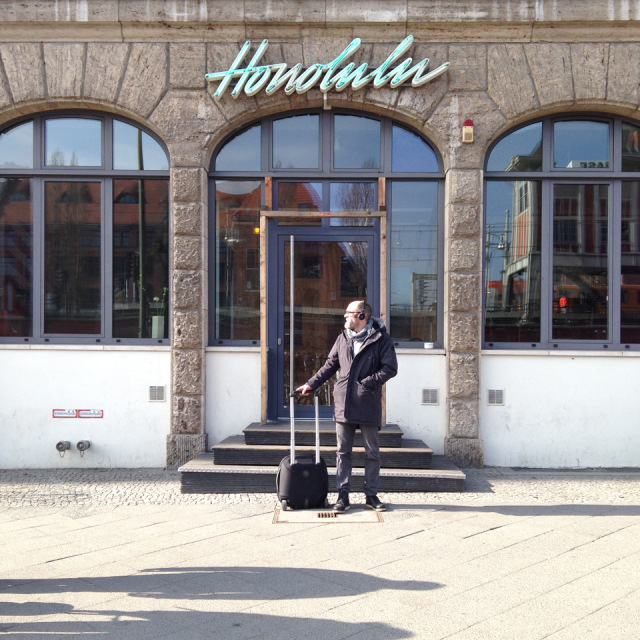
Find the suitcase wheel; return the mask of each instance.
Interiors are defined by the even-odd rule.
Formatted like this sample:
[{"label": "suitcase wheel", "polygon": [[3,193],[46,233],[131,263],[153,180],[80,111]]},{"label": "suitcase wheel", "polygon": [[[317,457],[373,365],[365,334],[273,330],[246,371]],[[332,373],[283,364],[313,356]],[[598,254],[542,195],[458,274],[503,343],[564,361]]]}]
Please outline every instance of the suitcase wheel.
[{"label": "suitcase wheel", "polygon": [[282,500],[281,503],[281,507],[282,511],[286,511],[287,509],[287,502],[286,500]]}]

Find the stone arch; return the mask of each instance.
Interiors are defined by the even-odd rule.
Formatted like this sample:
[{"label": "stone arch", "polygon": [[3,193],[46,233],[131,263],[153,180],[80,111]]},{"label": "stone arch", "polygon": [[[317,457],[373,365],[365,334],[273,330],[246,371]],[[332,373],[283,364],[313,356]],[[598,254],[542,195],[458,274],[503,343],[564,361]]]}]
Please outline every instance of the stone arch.
[{"label": "stone arch", "polygon": [[120,114],[147,126],[164,138],[163,133],[149,118],[167,90],[168,45],[151,43],[6,43],[0,44],[2,67],[0,71],[0,124],[19,116],[51,109],[85,109],[107,111]]}]

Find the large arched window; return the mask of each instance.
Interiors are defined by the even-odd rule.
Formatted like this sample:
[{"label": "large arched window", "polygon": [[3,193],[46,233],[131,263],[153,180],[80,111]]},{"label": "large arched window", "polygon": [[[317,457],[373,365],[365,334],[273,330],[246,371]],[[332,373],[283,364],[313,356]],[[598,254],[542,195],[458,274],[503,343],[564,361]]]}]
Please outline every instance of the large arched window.
[{"label": "large arched window", "polygon": [[573,115],[545,119],[524,126],[504,136],[490,150],[486,163],[484,254],[484,344],[485,348],[576,349],[638,349],[640,342],[640,127],[632,122],[595,115]]},{"label": "large arched window", "polygon": [[154,135],[118,117],[82,112],[44,113],[14,123],[0,132],[0,342],[39,343],[163,343],[168,341],[168,317],[169,165],[166,151]]},{"label": "large arched window", "polygon": [[[378,210],[380,177],[386,179],[387,235],[387,304],[390,332],[396,343],[422,347],[424,343],[442,344],[441,318],[442,304],[442,255],[443,233],[440,210],[442,201],[443,169],[441,159],[425,139],[400,123],[359,113],[330,110],[279,115],[256,121],[224,141],[213,155],[211,169],[210,216],[210,343],[215,345],[234,344],[257,344],[259,339],[259,209],[267,200],[277,210],[312,211],[337,211]],[[323,229],[349,226],[354,220],[342,219],[279,219],[276,225],[316,227],[318,233]],[[355,289],[344,286],[341,292],[356,298]],[[376,226],[375,220],[360,220],[357,224]],[[271,184],[272,193],[265,194],[265,184]],[[331,294],[339,298],[341,290]]]}]

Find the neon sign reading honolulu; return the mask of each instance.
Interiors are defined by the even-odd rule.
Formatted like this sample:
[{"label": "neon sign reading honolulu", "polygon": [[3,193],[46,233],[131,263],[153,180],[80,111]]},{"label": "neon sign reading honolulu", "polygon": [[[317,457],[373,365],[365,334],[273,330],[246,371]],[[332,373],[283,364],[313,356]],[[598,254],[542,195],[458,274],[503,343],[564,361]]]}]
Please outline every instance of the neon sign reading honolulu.
[{"label": "neon sign reading honolulu", "polygon": [[286,63],[258,65],[268,46],[268,40],[263,40],[247,66],[240,68],[250,48],[250,41],[246,41],[228,71],[206,74],[206,80],[214,82],[221,81],[213,96],[218,100],[222,97],[233,80],[238,80],[230,94],[236,100],[243,92],[248,96],[252,96],[264,89],[267,95],[271,95],[283,87],[287,95],[305,93],[320,83],[319,90],[325,94],[333,89],[339,93],[350,86],[355,90],[361,89],[370,83],[377,89],[389,84],[390,88],[396,88],[410,80],[413,87],[422,86],[447,71],[450,62],[446,62],[429,72],[429,58],[424,59],[412,66],[412,58],[408,57],[394,68],[390,67],[411,47],[414,38],[409,34],[380,66],[370,72],[367,62],[357,66],[352,62],[342,68],[339,67],[360,48],[361,42],[359,38],[354,39],[338,57],[326,64],[314,64],[303,70],[303,63],[297,63],[289,69]]}]

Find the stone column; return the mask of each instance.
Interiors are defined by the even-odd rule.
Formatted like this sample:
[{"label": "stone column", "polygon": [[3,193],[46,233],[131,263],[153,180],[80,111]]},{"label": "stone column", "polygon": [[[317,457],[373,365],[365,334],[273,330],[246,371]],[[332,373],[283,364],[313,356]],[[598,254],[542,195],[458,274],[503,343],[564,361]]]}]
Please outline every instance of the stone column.
[{"label": "stone column", "polygon": [[167,438],[167,468],[175,469],[206,450],[206,440],[204,415],[205,371],[205,354],[207,315],[207,279],[206,248],[207,174],[204,168],[173,168],[171,172],[172,214],[172,345],[171,433]]},{"label": "stone column", "polygon": [[483,467],[483,447],[479,435],[479,385],[482,272],[481,267],[481,222],[482,170],[449,169],[446,176],[445,205],[446,230],[445,249],[445,343],[447,347],[448,396],[448,425],[445,443],[445,454],[461,467]]}]

